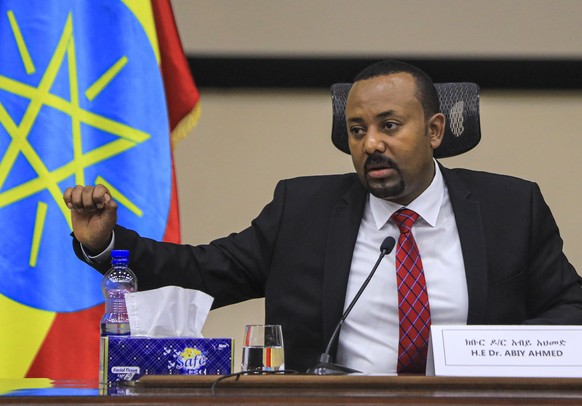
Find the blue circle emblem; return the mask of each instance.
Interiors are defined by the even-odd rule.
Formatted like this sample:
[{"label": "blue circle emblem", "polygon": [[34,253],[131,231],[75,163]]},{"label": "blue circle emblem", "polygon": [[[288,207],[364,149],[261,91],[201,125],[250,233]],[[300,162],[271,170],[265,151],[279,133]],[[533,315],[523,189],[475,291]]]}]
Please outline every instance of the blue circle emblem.
[{"label": "blue circle emblem", "polygon": [[0,4],[0,143],[0,223],[2,227],[0,261],[0,294],[27,306],[54,312],[71,312],[89,308],[103,301],[100,285],[101,275],[75,257],[71,245],[70,213],[62,199],[63,192],[69,185],[102,183],[108,186],[119,205],[119,223],[153,239],[162,239],[165,230],[171,192],[171,158],[168,121],[162,78],[153,48],[140,20],[120,1],[35,0],[3,0]]}]

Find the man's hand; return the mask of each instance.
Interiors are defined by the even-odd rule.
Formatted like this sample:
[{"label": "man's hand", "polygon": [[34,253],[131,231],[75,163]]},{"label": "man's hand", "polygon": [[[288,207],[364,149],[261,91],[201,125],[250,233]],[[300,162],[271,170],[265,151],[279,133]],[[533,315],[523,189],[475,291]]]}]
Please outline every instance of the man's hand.
[{"label": "man's hand", "polygon": [[71,215],[73,231],[76,239],[86,248],[93,253],[97,254],[105,250],[110,242],[113,228],[117,221],[117,204],[112,198],[107,188],[103,185],[89,186],[84,186],[78,185],[73,188],[67,188],[64,193],[63,197],[66,205],[71,209]]}]

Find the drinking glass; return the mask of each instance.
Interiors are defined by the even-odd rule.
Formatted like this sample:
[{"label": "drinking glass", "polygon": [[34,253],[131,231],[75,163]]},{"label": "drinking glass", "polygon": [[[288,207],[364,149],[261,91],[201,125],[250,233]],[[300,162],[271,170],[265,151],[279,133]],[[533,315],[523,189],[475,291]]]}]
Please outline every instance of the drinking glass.
[{"label": "drinking glass", "polygon": [[282,330],[280,325],[246,325],[243,346],[243,352],[241,368],[242,371],[277,371],[285,369],[284,358],[284,348]]}]

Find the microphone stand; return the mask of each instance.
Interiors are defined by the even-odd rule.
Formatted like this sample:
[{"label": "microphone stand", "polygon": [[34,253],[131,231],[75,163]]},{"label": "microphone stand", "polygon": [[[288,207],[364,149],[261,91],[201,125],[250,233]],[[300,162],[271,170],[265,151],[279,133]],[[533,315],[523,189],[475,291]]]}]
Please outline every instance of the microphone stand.
[{"label": "microphone stand", "polygon": [[314,375],[343,375],[351,373],[361,373],[361,372],[332,362],[332,357],[330,354],[332,345],[334,344],[339,334],[342,325],[363,292],[369,283],[384,256],[390,252],[391,252],[395,244],[395,239],[392,237],[387,237],[380,246],[381,252],[372,270],[350,303],[348,307],[340,319],[329,341],[325,352],[321,354],[318,364],[313,367],[308,369],[306,373]]}]

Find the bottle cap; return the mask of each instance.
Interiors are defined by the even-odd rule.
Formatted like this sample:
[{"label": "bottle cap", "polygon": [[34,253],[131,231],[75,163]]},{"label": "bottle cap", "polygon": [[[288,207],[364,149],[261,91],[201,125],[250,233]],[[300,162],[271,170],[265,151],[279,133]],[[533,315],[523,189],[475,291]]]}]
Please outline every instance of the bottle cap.
[{"label": "bottle cap", "polygon": [[121,261],[128,261],[129,259],[129,250],[112,250],[111,255],[112,260]]}]

